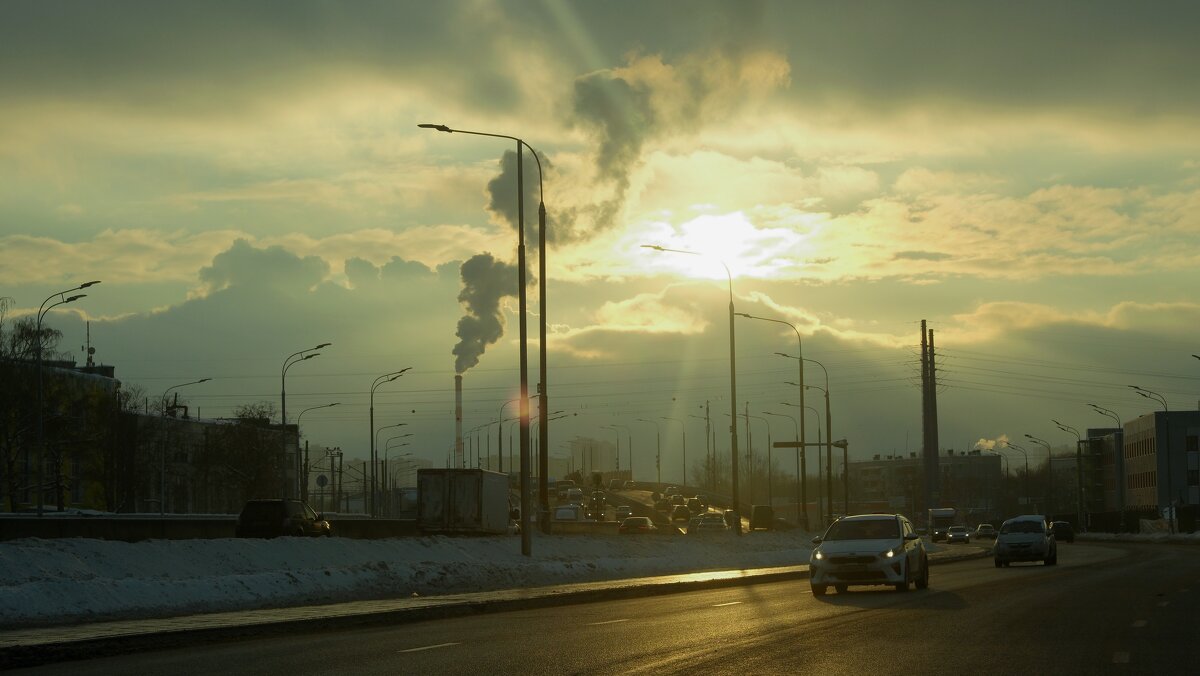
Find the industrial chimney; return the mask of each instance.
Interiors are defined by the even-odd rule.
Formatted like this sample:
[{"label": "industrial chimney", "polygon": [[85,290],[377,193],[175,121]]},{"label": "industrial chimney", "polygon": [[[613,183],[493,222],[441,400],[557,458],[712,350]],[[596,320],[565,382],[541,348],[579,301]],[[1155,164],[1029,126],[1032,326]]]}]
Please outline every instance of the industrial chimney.
[{"label": "industrial chimney", "polygon": [[462,432],[462,375],[455,375],[455,467],[462,467],[464,460],[463,454],[464,452]]}]

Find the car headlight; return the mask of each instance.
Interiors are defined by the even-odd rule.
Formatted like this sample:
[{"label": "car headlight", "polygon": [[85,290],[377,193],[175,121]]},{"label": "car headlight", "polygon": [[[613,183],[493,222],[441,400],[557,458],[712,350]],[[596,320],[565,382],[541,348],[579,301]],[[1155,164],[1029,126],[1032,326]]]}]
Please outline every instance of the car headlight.
[{"label": "car headlight", "polygon": [[884,557],[888,558],[892,558],[897,555],[895,549],[890,549],[883,553]]},{"label": "car headlight", "polygon": [[813,556],[814,560],[822,560],[825,558],[822,552],[819,549],[814,551]]}]

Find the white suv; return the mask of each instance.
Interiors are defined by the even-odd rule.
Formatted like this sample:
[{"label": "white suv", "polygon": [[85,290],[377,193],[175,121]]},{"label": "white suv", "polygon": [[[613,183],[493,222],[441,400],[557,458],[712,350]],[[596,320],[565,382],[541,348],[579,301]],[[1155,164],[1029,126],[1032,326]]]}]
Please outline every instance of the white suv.
[{"label": "white suv", "polygon": [[891,585],[898,591],[907,591],[910,583],[921,589],[927,588],[929,583],[928,557],[922,540],[915,532],[907,518],[897,514],[890,515],[872,514],[845,517],[832,523],[823,536],[813,538],[812,542],[816,545],[810,557],[810,584],[814,596],[823,596],[831,585],[840,593],[844,593],[850,585]]},{"label": "white suv", "polygon": [[994,549],[994,567],[1007,567],[1012,561],[1042,561],[1044,565],[1052,566],[1057,564],[1057,552],[1055,536],[1046,526],[1045,516],[1040,515],[1022,515],[1004,521],[998,533]]}]

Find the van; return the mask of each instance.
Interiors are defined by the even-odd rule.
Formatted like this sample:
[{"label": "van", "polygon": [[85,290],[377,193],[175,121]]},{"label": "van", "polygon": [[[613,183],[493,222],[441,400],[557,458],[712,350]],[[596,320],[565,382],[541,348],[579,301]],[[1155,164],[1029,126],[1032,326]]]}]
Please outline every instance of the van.
[{"label": "van", "polygon": [[774,515],[773,508],[769,505],[753,505],[751,511],[750,524],[749,526],[750,530],[772,530],[774,522]]}]

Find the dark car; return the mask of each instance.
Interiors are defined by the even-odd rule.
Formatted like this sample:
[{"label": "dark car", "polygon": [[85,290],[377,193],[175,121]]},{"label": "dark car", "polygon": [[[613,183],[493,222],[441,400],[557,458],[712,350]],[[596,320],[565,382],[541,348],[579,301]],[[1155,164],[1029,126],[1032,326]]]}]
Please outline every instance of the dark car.
[{"label": "dark car", "polygon": [[708,509],[700,501],[697,497],[688,499],[686,505],[693,515],[698,515],[704,513]]},{"label": "dark car", "polygon": [[692,515],[689,509],[684,505],[678,505],[673,508],[670,516],[671,522],[686,522],[691,519]]},{"label": "dark car", "polygon": [[1073,543],[1075,534],[1072,524],[1066,521],[1053,521],[1050,525],[1050,529],[1055,538],[1059,542],[1064,542]]},{"label": "dark car", "polygon": [[619,534],[645,534],[652,533],[658,529],[648,517],[633,516],[625,519],[618,528]]},{"label": "dark car", "polygon": [[244,506],[238,518],[235,533],[237,537],[257,537],[270,538],[282,536],[332,536],[331,525],[322,514],[318,514],[302,501],[293,499],[260,499],[248,501]]},{"label": "dark car", "polygon": [[773,508],[768,505],[753,505],[751,511],[750,530],[769,530],[773,528],[775,519]]}]

